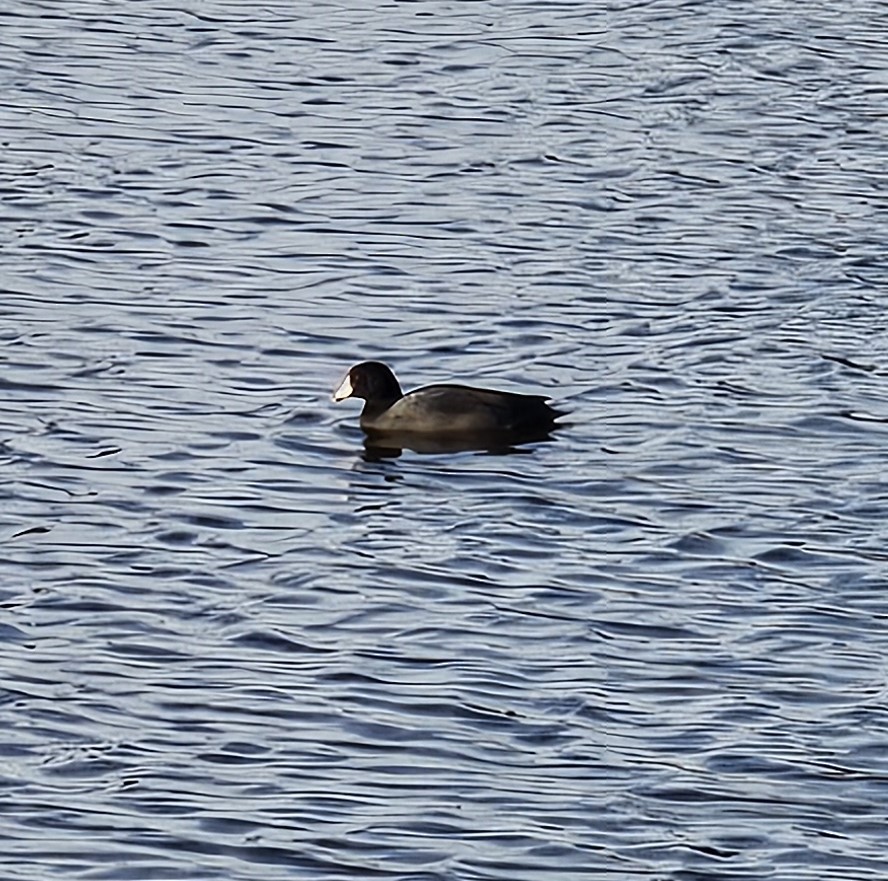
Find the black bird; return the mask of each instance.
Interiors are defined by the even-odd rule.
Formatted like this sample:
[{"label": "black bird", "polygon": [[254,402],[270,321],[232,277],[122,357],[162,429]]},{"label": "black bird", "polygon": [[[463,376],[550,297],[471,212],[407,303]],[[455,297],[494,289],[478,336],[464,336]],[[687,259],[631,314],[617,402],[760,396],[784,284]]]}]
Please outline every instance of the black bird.
[{"label": "black bird", "polygon": [[352,397],[363,399],[365,403],[360,417],[361,428],[369,435],[419,436],[443,440],[463,438],[522,439],[544,437],[557,426],[553,420],[565,413],[550,406],[545,396],[529,395],[450,384],[431,385],[404,394],[389,366],[377,361],[367,361],[353,366],[332,395],[336,402]]}]

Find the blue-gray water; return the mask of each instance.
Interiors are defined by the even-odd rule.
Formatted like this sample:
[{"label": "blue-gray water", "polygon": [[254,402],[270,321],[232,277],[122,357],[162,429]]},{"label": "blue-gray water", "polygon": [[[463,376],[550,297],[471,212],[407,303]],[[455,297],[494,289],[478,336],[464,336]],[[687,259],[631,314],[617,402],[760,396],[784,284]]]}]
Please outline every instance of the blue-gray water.
[{"label": "blue-gray water", "polygon": [[[0,700],[0,878],[5,881],[60,879],[396,879],[402,881],[885,879],[888,784],[888,481],[887,18],[885,3],[519,3],[77,2],[11,2],[0,13],[2,264],[0,271]],[[364,455],[354,402],[333,406],[328,395],[349,365],[370,356],[390,361],[407,387],[447,379],[548,394],[574,412],[559,437],[513,454]]]}]

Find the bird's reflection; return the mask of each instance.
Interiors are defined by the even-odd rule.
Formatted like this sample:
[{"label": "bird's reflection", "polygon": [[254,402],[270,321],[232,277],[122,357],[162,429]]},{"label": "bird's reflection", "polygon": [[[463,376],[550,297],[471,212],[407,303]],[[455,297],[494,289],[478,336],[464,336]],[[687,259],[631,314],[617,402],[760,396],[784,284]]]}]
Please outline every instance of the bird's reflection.
[{"label": "bird's reflection", "polygon": [[495,455],[525,454],[531,451],[524,446],[528,444],[555,440],[552,431],[541,431],[517,433],[489,433],[448,437],[435,437],[412,433],[389,433],[365,436],[363,459],[369,462],[397,458],[406,450],[422,454],[433,454],[471,452],[477,452]]}]

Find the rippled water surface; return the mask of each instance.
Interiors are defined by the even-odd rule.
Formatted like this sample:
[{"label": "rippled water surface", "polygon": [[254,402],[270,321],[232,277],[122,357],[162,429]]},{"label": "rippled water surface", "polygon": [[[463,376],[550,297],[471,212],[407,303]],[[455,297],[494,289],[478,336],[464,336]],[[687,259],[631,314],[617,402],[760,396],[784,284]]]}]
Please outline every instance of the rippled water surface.
[{"label": "rippled water surface", "polygon": [[[13,0],[0,11],[2,262],[0,277],[0,461],[2,476],[0,587],[0,878],[5,879],[467,879],[884,879],[888,757],[886,738],[888,478],[886,5],[879,3],[358,3]],[[407,387],[446,379],[547,394],[573,413],[555,439],[500,452],[374,454],[365,450],[353,401],[333,406],[328,395],[347,367],[367,357],[390,361]]]}]

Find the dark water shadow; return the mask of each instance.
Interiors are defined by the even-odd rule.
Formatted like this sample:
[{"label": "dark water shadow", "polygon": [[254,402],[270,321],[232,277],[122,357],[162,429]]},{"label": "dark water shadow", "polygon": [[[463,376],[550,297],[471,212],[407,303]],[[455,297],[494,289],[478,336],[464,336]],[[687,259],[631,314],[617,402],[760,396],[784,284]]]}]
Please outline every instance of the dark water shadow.
[{"label": "dark water shadow", "polygon": [[488,433],[464,435],[453,437],[431,437],[413,433],[387,433],[383,435],[365,435],[363,456],[364,461],[377,461],[399,457],[406,450],[425,455],[472,452],[494,455],[526,454],[532,452],[525,445],[556,440],[555,431],[564,426],[556,426],[551,430],[538,430],[531,432]]}]

